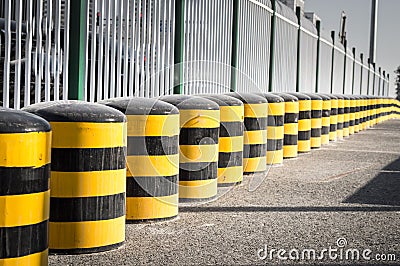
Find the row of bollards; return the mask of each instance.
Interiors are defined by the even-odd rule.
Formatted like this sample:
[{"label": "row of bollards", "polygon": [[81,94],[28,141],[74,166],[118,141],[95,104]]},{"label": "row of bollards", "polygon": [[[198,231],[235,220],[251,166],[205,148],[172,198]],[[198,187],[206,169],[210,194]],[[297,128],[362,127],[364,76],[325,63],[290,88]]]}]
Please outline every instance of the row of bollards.
[{"label": "row of bollards", "polygon": [[178,202],[196,202],[214,199],[217,195],[217,186],[230,186],[243,182],[243,174],[263,173],[269,165],[282,164],[284,159],[295,158],[300,153],[305,153],[334,141],[342,139],[392,118],[400,118],[400,103],[394,99],[365,96],[357,96],[287,93],[230,93],[225,95],[165,96],[158,99],[120,98],[103,101],[98,104],[74,101],[41,103],[30,106],[21,111],[0,108],[0,170],[2,174],[0,193],[0,228],[2,239],[0,249],[0,264],[47,265],[48,248],[53,253],[72,254],[98,252],[112,249],[122,245],[125,239],[125,221],[138,222],[149,220],[169,219],[178,216]]}]

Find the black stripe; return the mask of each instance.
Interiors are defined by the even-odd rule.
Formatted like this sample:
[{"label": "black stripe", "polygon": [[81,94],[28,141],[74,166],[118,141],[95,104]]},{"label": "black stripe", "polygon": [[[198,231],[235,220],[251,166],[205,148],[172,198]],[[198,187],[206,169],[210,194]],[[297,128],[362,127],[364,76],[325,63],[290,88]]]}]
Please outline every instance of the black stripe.
[{"label": "black stripe", "polygon": [[322,130],[320,129],[322,128],[314,128],[312,129],[311,130],[311,137],[315,138],[320,137],[321,137]]},{"label": "black stripe", "polygon": [[15,195],[35,193],[42,192],[49,190],[50,164],[37,168],[20,167],[0,167],[0,196],[11,195]]},{"label": "black stripe", "polygon": [[343,128],[343,123],[337,123],[337,130],[342,130]]},{"label": "black stripe", "polygon": [[219,135],[219,128],[181,128],[180,133],[179,140],[179,144],[182,145],[209,145],[216,144],[218,143]]},{"label": "black stripe", "polygon": [[112,148],[86,148],[88,149],[80,148],[52,148],[51,153],[51,157],[52,161],[51,166],[51,171],[68,172],[80,172],[95,171],[112,170],[125,169],[126,159],[125,160],[126,147],[114,147]]},{"label": "black stripe", "polygon": [[311,113],[311,117],[314,118],[322,118],[322,110],[312,110]]},{"label": "black stripe", "polygon": [[350,110],[351,113],[355,113],[356,111],[356,107],[351,107]]},{"label": "black stripe", "polygon": [[328,126],[323,126],[321,129],[321,135],[328,135],[330,132],[330,127]]},{"label": "black stripe", "polygon": [[344,108],[338,108],[338,112],[339,116],[340,114],[344,114]]},{"label": "black stripe", "polygon": [[162,176],[142,177],[128,177],[126,187],[126,197],[161,197],[173,195],[178,193],[178,175],[173,175],[175,176],[170,176],[166,177]]},{"label": "black stripe", "polygon": [[283,143],[284,143],[283,139],[268,139],[267,142],[267,151],[273,151],[282,150],[283,148]]},{"label": "black stripe", "polygon": [[50,222],[71,222],[94,221],[114,219],[125,215],[125,193],[111,195],[94,197],[66,198],[61,198],[51,197],[50,202]]},{"label": "black stripe", "polygon": [[218,164],[218,168],[225,168],[235,166],[242,166],[243,162],[243,152],[241,151],[237,152],[220,152],[219,155]]},{"label": "black stripe", "polygon": [[298,134],[298,140],[301,141],[310,140],[311,136],[311,130],[309,131],[299,131]]},{"label": "black stripe", "polygon": [[243,136],[244,125],[243,122],[221,122],[220,127],[220,131],[219,136],[222,137],[226,137]]},{"label": "black stripe", "polygon": [[297,145],[298,143],[298,135],[286,135],[285,133],[284,138],[284,144],[283,144],[284,146],[291,145]]},{"label": "black stripe", "polygon": [[311,110],[307,111],[300,111],[299,114],[299,120],[302,120],[311,119]]},{"label": "black stripe", "polygon": [[350,107],[346,107],[345,106],[344,111],[346,114],[349,113],[350,113]]},{"label": "black stripe", "polygon": [[355,119],[355,125],[359,125],[360,124],[360,120],[359,119]]},{"label": "black stripe", "polygon": [[249,145],[245,144],[243,148],[243,158],[250,158],[265,157],[266,155],[267,148],[267,144],[251,144]]},{"label": "black stripe", "polygon": [[257,118],[251,118],[245,117],[244,120],[244,126],[246,131],[250,131],[265,130],[267,126],[268,122],[268,121],[267,117]]},{"label": "black stripe", "polygon": [[350,120],[349,125],[350,126],[354,126],[355,124],[355,120]]},{"label": "black stripe", "polygon": [[330,124],[330,132],[336,132],[337,130],[337,124]]},{"label": "black stripe", "polygon": [[[61,254],[66,255],[70,255],[75,254],[73,255],[84,254],[97,253],[107,251],[116,249],[121,246],[123,245],[124,241],[121,242],[116,244],[114,244],[91,248],[84,248],[64,249],[49,249],[49,252],[54,254],[61,255]],[[151,219],[154,220],[156,219]]]},{"label": "black stripe", "polygon": [[180,164],[179,175],[179,181],[190,181],[203,180],[216,179],[217,177],[218,162],[213,162],[211,163],[188,163]]},{"label": "black stripe", "polygon": [[298,123],[298,119],[299,115],[298,113],[285,113],[284,119],[284,123],[286,124],[293,123]]},{"label": "black stripe", "polygon": [[268,126],[283,126],[284,124],[284,117],[283,115],[281,116],[268,116]]},{"label": "black stripe", "polygon": [[0,259],[14,258],[21,257],[45,251],[48,247],[48,221],[46,220],[40,223],[29,225],[13,227],[0,227],[0,242],[1,246],[0,251]]},{"label": "black stripe", "polygon": [[166,136],[128,136],[127,141],[127,155],[130,156],[141,155],[154,156],[171,155],[179,153],[179,136],[174,136],[170,137]]},{"label": "black stripe", "polygon": [[344,128],[349,128],[349,122],[344,122],[343,125]]},{"label": "black stripe", "polygon": [[322,110],[322,117],[330,117],[331,110]]},{"label": "black stripe", "polygon": [[338,114],[338,109],[334,108],[332,108],[330,112],[330,115],[333,116]]}]

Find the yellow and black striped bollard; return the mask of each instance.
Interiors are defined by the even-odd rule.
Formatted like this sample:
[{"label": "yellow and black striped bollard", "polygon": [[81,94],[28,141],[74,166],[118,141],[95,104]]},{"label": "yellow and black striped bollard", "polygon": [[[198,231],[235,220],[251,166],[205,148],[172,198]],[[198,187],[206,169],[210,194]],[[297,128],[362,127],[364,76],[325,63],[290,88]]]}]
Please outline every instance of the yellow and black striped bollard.
[{"label": "yellow and black striped bollard", "polygon": [[355,131],[355,115],[356,101],[356,97],[351,95],[347,96],[349,99],[349,105],[350,103],[349,112],[349,136],[352,135],[354,135]]},{"label": "yellow and black striped bollard", "polygon": [[50,185],[51,189],[49,233],[49,247],[51,252],[62,254],[75,254],[99,252],[113,249],[123,244],[125,237],[125,202],[126,180],[125,155],[126,149],[126,120],[124,114],[114,109],[102,105],[76,101],[61,101],[37,104],[25,108],[25,110],[40,116],[49,121],[52,127],[51,172]]},{"label": "yellow and black striped bollard", "polygon": [[344,101],[344,116],[343,125],[343,137],[349,137],[350,133],[350,109],[351,105],[350,101],[350,97],[343,95]]},{"label": "yellow and black striped bollard", "polygon": [[284,127],[284,132],[283,155],[284,159],[296,158],[298,155],[298,127],[299,107],[299,103],[296,97],[289,94],[283,93],[273,93],[284,99],[285,103]]},{"label": "yellow and black striped bollard", "polygon": [[268,114],[267,137],[267,159],[266,161],[267,165],[274,165],[283,163],[283,153],[284,131],[284,126],[285,104],[284,99],[279,96],[269,93],[256,93],[268,101]]},{"label": "yellow and black striped bollard", "polygon": [[329,94],[330,95],[326,95],[330,98],[331,104],[330,121],[330,125],[329,140],[332,141],[337,141],[337,132],[338,114],[338,99],[335,95]]},{"label": "yellow and black striped bollard", "polygon": [[345,109],[344,111],[345,106],[344,97],[341,95],[335,95],[338,99],[338,107],[337,126],[337,138],[338,140],[342,140],[344,136],[343,134],[344,128],[344,117]]},{"label": "yellow and black striped bollard", "polygon": [[377,122],[377,101],[375,96],[371,96],[371,127],[375,126]]},{"label": "yellow and black striped bollard", "polygon": [[0,246],[0,265],[48,265],[48,225],[50,192],[49,188],[51,135],[50,124],[43,119],[25,112],[0,108],[0,176],[1,180],[0,193],[0,233],[1,237]]},{"label": "yellow and black striped bollard", "polygon": [[289,93],[299,99],[299,110],[298,133],[298,153],[305,153],[310,152],[311,148],[311,98],[305,94],[297,93]]},{"label": "yellow and black striped bollard", "polygon": [[362,112],[361,113],[362,120],[361,127],[362,125],[362,130],[364,130],[366,129],[368,125],[367,121],[368,119],[368,105],[367,96],[363,96],[365,95],[361,96],[362,100],[361,101]]},{"label": "yellow and black striped bollard", "polygon": [[266,171],[267,132],[268,112],[268,103],[264,98],[254,94],[246,93],[229,93],[226,94],[242,101],[244,105],[244,137],[243,162],[244,174],[248,174],[262,172]]},{"label": "yellow and black striped bollard", "polygon": [[128,221],[159,220],[163,220],[172,218],[178,216],[178,184],[179,162],[179,111],[175,106],[156,99],[138,98],[117,98],[100,102],[114,108],[126,114],[127,118],[127,163],[126,218]]},{"label": "yellow and black striped bollard", "polygon": [[161,97],[160,100],[167,102],[177,107],[180,113],[180,130],[179,143],[180,147],[179,166],[179,201],[184,202],[190,202],[210,200],[214,198],[217,194],[218,155],[219,128],[220,126],[220,110],[218,104],[212,101],[197,96],[175,95]]},{"label": "yellow and black striped bollard", "polygon": [[232,97],[224,95],[201,95],[201,97],[211,100],[218,104],[220,107],[220,121],[219,144],[218,173],[218,186],[229,186],[239,184],[243,181],[243,149],[244,107],[241,101]]},{"label": "yellow and black striped bollard", "polygon": [[354,133],[358,133],[360,130],[360,97],[356,95],[357,96],[353,96],[354,106]]},{"label": "yellow and black striped bollard", "polygon": [[373,126],[373,109],[372,111],[373,107],[373,103],[372,96],[367,96],[367,128],[369,128]]},{"label": "yellow and black striped bollard", "polygon": [[312,149],[317,149],[321,147],[322,124],[322,117],[323,101],[322,97],[316,94],[310,93],[305,93],[305,95],[309,96],[311,99],[311,144],[310,144]]},{"label": "yellow and black striped bollard", "polygon": [[328,95],[318,94],[318,96],[322,98],[323,102],[322,111],[322,117],[321,136],[321,145],[324,145],[329,144],[330,124],[331,104],[331,99]]}]

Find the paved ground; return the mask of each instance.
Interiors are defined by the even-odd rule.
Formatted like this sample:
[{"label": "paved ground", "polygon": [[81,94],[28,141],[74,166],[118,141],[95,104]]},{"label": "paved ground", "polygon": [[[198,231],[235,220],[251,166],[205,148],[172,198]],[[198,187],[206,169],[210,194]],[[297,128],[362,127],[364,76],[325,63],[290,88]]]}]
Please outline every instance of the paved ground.
[{"label": "paved ground", "polygon": [[[199,206],[187,206],[181,208],[179,218],[173,221],[140,225],[130,224],[126,226],[126,244],[118,250],[91,255],[71,256],[50,256],[50,265],[184,265],[201,264],[243,265],[284,263],[325,264],[382,264],[378,257],[390,259],[391,254],[395,254],[397,260],[391,264],[400,264],[400,121],[389,121],[337,143],[330,145],[294,160],[285,161],[283,166],[271,168],[266,177],[247,178],[243,184],[222,195],[217,201]],[[269,256],[272,249],[286,249],[285,257],[296,257],[296,249],[299,253],[299,260],[280,260],[274,250],[272,260]],[[347,249],[357,249],[361,256],[365,249],[371,249],[364,254],[369,259],[352,260],[352,252],[346,254]],[[323,260],[313,259],[312,253],[308,254],[304,249],[314,249]],[[265,244],[268,251],[267,257],[262,261],[257,254],[264,256]],[[331,257],[327,250],[331,246],[332,250]],[[249,191],[249,186],[252,190],[259,185],[255,191]]]}]

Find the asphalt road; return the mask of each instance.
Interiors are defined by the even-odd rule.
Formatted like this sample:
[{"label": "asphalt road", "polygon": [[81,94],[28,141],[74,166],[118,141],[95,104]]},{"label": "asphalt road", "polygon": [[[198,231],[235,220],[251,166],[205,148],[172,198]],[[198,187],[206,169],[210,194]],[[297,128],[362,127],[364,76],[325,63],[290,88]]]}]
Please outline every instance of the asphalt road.
[{"label": "asphalt road", "polygon": [[[50,265],[194,265],[217,264],[221,265],[286,264],[381,264],[385,263],[400,264],[400,120],[391,120],[338,142],[329,145],[293,160],[284,161],[284,165],[270,168],[268,174],[263,176],[246,177],[243,184],[227,191],[221,191],[218,200],[198,206],[186,206],[180,208],[179,218],[168,222],[126,225],[126,244],[117,250],[90,255],[68,256],[50,255]],[[315,260],[311,251],[315,251]]]}]

